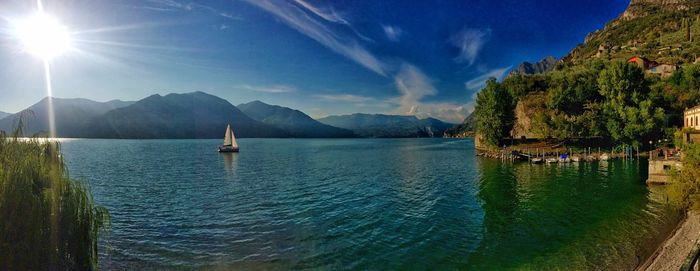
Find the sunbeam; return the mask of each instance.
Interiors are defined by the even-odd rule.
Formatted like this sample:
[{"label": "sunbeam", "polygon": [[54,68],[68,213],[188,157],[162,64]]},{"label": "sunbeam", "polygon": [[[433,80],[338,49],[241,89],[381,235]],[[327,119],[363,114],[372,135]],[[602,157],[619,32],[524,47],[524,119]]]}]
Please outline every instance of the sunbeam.
[{"label": "sunbeam", "polygon": [[53,92],[50,68],[50,61],[67,51],[71,50],[72,46],[71,36],[66,27],[59,23],[57,19],[45,13],[41,0],[37,0],[37,13],[24,19],[18,20],[13,22],[13,32],[14,36],[21,44],[23,51],[36,57],[42,60],[44,68],[48,110],[47,110],[49,126],[49,137],[54,139],[56,135],[55,114],[53,108]]},{"label": "sunbeam", "polygon": [[48,114],[49,130],[49,138],[55,138],[56,136],[55,115],[53,109],[53,94],[50,69],[50,64],[47,59],[43,61],[44,67],[45,77],[45,81],[48,100],[47,98],[48,111],[47,109]]}]

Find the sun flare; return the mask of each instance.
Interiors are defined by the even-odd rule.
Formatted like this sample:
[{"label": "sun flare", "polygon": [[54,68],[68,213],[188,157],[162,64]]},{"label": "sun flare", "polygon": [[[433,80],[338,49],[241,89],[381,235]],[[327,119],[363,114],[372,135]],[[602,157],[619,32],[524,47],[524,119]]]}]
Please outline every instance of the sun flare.
[{"label": "sun flare", "polygon": [[15,23],[15,35],[21,42],[24,50],[29,53],[46,61],[50,60],[71,49],[71,39],[67,28],[54,18],[42,12]]}]

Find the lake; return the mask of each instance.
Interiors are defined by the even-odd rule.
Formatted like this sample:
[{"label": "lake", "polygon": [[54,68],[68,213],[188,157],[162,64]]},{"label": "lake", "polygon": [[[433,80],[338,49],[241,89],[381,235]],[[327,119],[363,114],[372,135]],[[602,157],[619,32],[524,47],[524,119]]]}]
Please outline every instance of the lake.
[{"label": "lake", "polygon": [[663,193],[648,189],[645,184],[647,161],[620,161],[554,165],[532,165],[525,163],[508,163],[476,157],[472,139],[240,139],[241,153],[219,154],[216,149],[221,140],[116,140],[68,139],[62,141],[64,157],[72,177],[84,179],[89,185],[97,203],[106,207],[112,215],[112,230],[100,243],[100,267],[104,269],[306,269],[321,270],[354,269],[364,270],[485,269],[629,269],[645,259],[679,219],[679,213],[665,206]]}]

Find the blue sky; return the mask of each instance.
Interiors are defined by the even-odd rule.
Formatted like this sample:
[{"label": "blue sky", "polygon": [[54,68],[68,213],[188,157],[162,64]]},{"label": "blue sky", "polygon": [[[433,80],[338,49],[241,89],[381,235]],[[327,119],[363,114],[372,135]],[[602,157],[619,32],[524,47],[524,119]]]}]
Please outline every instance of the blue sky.
[{"label": "blue sky", "polygon": [[[74,49],[51,61],[53,92],[56,97],[79,97],[102,101],[114,99],[137,100],[156,93],[203,91],[222,97],[235,104],[257,100],[299,109],[315,117],[359,112],[400,114],[439,118],[446,121],[459,122],[473,109],[473,98],[488,77],[502,77],[508,70],[523,61],[536,61],[548,55],[561,57],[593,31],[619,15],[630,2],[622,0],[529,1],[389,1],[237,0],[207,1],[167,0],[113,1],[101,0],[45,1],[45,10],[70,29]],[[46,96],[42,62],[24,52],[12,34],[12,21],[28,16],[36,11],[36,3],[25,0],[2,0],[0,7],[0,111],[17,112]]]}]

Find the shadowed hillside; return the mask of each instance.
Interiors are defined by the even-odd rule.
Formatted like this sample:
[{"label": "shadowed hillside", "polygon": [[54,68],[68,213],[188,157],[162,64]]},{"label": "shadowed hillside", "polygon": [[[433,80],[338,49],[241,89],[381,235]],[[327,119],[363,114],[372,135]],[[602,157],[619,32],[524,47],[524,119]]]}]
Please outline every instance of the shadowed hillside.
[{"label": "shadowed hillside", "polygon": [[300,138],[341,138],[356,137],[352,131],[331,126],[321,123],[313,119],[301,111],[279,106],[271,105],[258,101],[254,101],[249,103],[238,105],[237,107],[248,116],[256,120],[283,130],[288,133],[293,137]]},{"label": "shadowed hillside", "polygon": [[111,138],[223,138],[226,125],[230,123],[237,137],[289,137],[288,133],[250,118],[226,100],[201,92],[195,92],[184,94],[152,95],[129,106],[113,110],[93,120],[87,127],[86,137]]},{"label": "shadowed hillside", "polygon": [[419,119],[414,116],[383,115],[381,114],[357,114],[325,117],[317,120],[323,123],[333,126],[351,130],[360,136],[364,137],[387,138],[394,137],[398,138],[407,137],[442,137],[445,131],[455,125],[449,124],[433,118]]},{"label": "shadowed hillside", "polygon": [[[75,99],[51,98],[53,103],[53,109],[55,121],[56,133],[56,137],[80,137],[84,135],[84,128],[91,120],[111,110],[127,106],[134,103],[117,100],[106,102],[98,102],[86,99]],[[30,116],[25,116],[25,120],[24,135],[31,135],[37,133],[48,133],[49,129],[49,97],[44,99],[22,111],[27,112],[31,111]],[[0,130],[9,131],[13,131],[18,118],[22,113],[20,112],[0,119]]]}]

